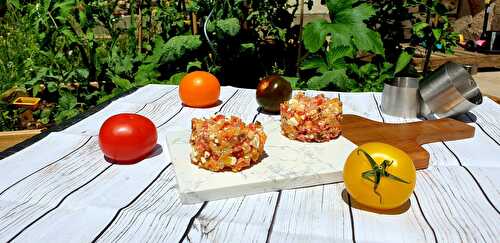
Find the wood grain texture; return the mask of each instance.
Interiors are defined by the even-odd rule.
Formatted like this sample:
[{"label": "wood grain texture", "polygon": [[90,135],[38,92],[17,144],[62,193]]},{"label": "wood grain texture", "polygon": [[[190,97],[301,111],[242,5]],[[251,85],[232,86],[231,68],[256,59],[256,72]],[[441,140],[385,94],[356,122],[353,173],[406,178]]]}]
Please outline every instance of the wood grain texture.
[{"label": "wood grain texture", "polygon": [[[194,218],[202,208],[202,204],[192,205],[181,205],[175,186],[175,175],[172,167],[169,166],[159,174],[158,179],[154,180],[139,194],[128,204],[119,209],[114,218],[110,219],[108,225],[102,229],[96,240],[105,242],[112,241],[120,241],[124,242],[133,241],[145,241],[166,242],[179,241],[184,238],[185,232],[191,229]],[[222,102],[218,106],[207,109],[202,109],[186,108],[181,111],[176,113],[167,123],[161,124],[159,131],[163,134],[164,131],[177,128],[184,129],[189,129],[191,124],[191,118],[196,117],[204,117],[212,115],[215,112],[223,111],[224,107],[232,107],[227,103],[237,95],[237,90],[233,88],[222,90],[221,96]],[[154,117],[176,109],[152,108],[143,110],[147,116]],[[130,224],[131,221],[140,223]]]},{"label": "wood grain texture", "polygon": [[342,192],[344,189],[343,183],[290,190],[286,190],[282,192],[279,203],[276,210],[274,224],[269,236],[269,242],[342,242],[351,241],[352,237],[351,220],[349,210],[349,205],[344,202],[342,198]]},{"label": "wood grain texture", "polygon": [[[274,219],[268,235],[269,242],[324,242],[351,241],[353,232],[352,231],[349,205],[344,202],[342,198],[343,183],[325,185],[298,189],[294,190],[285,190],[279,192],[279,198],[274,215]],[[342,100],[345,100],[344,107],[359,107],[357,103],[344,99],[344,95],[333,92],[329,92],[324,95],[330,98],[337,97],[340,95]],[[279,115],[273,115],[261,114],[258,118],[259,120],[274,119],[279,119]],[[306,94],[313,97],[321,92],[313,91],[307,91]],[[357,112],[357,109],[349,109],[353,112]],[[358,98],[361,96],[352,95]]]},{"label": "wood grain texture", "polygon": [[488,197],[493,205],[498,211],[500,208],[500,168],[496,167],[470,167],[469,170],[477,180],[480,186],[480,189],[484,191],[484,192]]},{"label": "wood grain texture", "polygon": [[47,166],[76,152],[78,149],[89,141],[90,137],[70,134],[58,133],[51,133],[51,134],[25,149],[21,153],[17,153],[6,158],[0,161],[0,171],[1,175],[0,184],[0,193],[12,186],[15,183]]},{"label": "wood grain texture", "polygon": [[[483,131],[478,129],[475,138],[461,141],[437,143],[427,145],[434,148],[431,158],[432,165],[428,170],[424,170],[417,173],[417,185],[414,195],[419,197],[419,203],[418,205],[430,227],[432,227],[438,241],[452,242],[461,241],[467,242],[472,240],[482,242],[494,242],[491,233],[498,235],[498,227],[491,228],[491,221],[484,220],[485,215],[467,212],[463,212],[470,209],[475,210],[477,206],[481,207],[482,212],[496,213],[495,217],[500,215],[494,206],[498,201],[498,191],[492,190],[484,190],[483,188],[491,188],[492,181],[487,174],[483,174],[478,171],[472,174],[468,172],[469,169],[462,164],[464,152],[458,155],[450,148],[449,144],[454,143],[465,143],[480,147],[491,142],[486,139]],[[393,117],[384,114],[384,120],[394,122],[403,122],[410,120]],[[446,158],[450,158],[450,154],[456,162],[441,163],[439,159]],[[380,94],[375,95],[377,102],[380,102]],[[437,192],[436,185],[440,185],[442,190]],[[481,182],[490,182],[484,187]],[[421,183],[426,180],[435,183]],[[500,154],[500,149],[497,148],[496,154]],[[491,151],[486,154],[481,154],[484,156],[496,151]],[[476,143],[471,143],[472,139],[476,139]],[[447,194],[454,197],[446,197]],[[486,230],[481,229],[486,226]],[[470,233],[474,236],[466,235]],[[477,164],[481,166],[486,164]],[[466,186],[462,184],[466,182]]]},{"label": "wood grain texture", "polygon": [[477,107],[471,111],[472,115],[470,118],[474,120],[475,119],[477,123],[484,132],[488,134],[492,140],[494,140],[500,147],[500,109],[497,108],[500,106],[490,99],[486,97],[483,101],[483,105]]},{"label": "wood grain texture", "polygon": [[12,131],[0,132],[0,152],[4,151],[4,150],[30,138],[41,133],[43,129],[38,129],[34,130],[30,130]]},{"label": "wood grain texture", "polygon": [[[500,203],[500,180],[497,156],[500,152],[498,144],[499,106],[487,102],[471,112],[477,117],[475,139],[452,142],[427,144],[423,146],[430,154],[431,168],[418,172],[416,189],[407,210],[399,214],[387,215],[351,207],[342,196],[345,187],[342,183],[262,194],[187,206],[181,205],[178,199],[175,177],[167,150],[158,150],[156,156],[134,166],[113,166],[107,169],[107,162],[103,161],[95,138],[79,135],[85,132],[92,136],[98,128],[98,120],[122,110],[140,113],[154,120],[161,135],[168,130],[189,129],[191,117],[207,117],[217,111],[227,115],[238,115],[248,122],[257,114],[255,91],[224,87],[221,94],[222,104],[208,109],[195,109],[180,106],[178,99],[162,92],[171,88],[146,86],[143,92],[128,99],[118,100],[93,119],[84,120],[67,131],[52,134],[17,154],[0,161],[0,190],[22,179],[0,196],[0,240],[7,240],[22,230],[15,240],[26,242],[87,242],[97,237],[99,241],[166,242],[189,241],[236,242],[326,242],[352,241],[354,236],[357,242],[384,242],[391,241],[432,242],[436,239],[440,242],[497,242],[500,231],[498,207]],[[330,98],[339,96],[344,103],[344,112],[390,123],[415,121],[388,116],[378,111],[379,93],[327,93]],[[277,115],[259,114],[257,120],[280,119]],[[307,91],[311,95],[319,92]]]},{"label": "wood grain texture", "polygon": [[[356,241],[363,242],[407,241],[412,242],[434,242],[435,238],[433,228],[426,220],[425,215],[418,202],[416,194],[411,196],[408,206],[403,207],[399,213],[387,214],[381,214],[376,212],[363,210],[358,207],[352,207],[353,222]],[[378,115],[378,120],[387,123],[395,123],[414,122],[419,119],[403,119],[386,115],[380,111],[380,95],[376,92],[365,96],[364,102],[365,106],[357,106],[363,111]],[[436,157],[432,152],[431,154],[431,164]],[[448,159],[454,159],[451,155],[442,157]],[[386,225],[397,227],[396,231],[402,233],[394,233],[395,229]],[[380,239],[373,236],[381,232]],[[424,145],[434,147],[435,144]],[[434,150],[441,151],[439,148]],[[349,100],[344,99],[346,103]]]},{"label": "wood grain texture", "polygon": [[[257,195],[235,198],[231,199],[208,202],[205,207],[194,220],[193,224],[184,240],[188,242],[234,242],[238,241],[249,242],[264,242],[267,237],[267,231],[271,224],[272,218],[277,201],[278,193],[272,192]],[[246,122],[251,122],[258,113],[258,105],[255,100],[255,90],[239,89],[237,94],[220,110],[219,114],[230,115],[234,115],[239,117]]]},{"label": "wood grain texture", "polygon": [[485,198],[471,176],[461,167],[434,167],[427,170],[419,171],[415,193],[419,195],[420,203],[430,224],[432,225],[436,233],[439,242],[497,242],[500,231],[500,214],[492,208]]},{"label": "wood grain texture", "polygon": [[467,125],[464,123],[449,118],[430,121],[423,121],[400,124],[386,124],[369,120],[355,115],[348,114],[343,116],[342,125],[342,135],[358,145],[370,142],[381,142],[389,144],[399,148],[407,153],[412,159],[417,169],[424,169],[428,167],[429,159],[429,154],[421,145],[434,142],[465,139],[474,136],[474,127]]},{"label": "wood grain texture", "polygon": [[175,187],[175,174],[172,167],[168,167],[165,171],[162,172],[159,178],[146,189],[138,199],[123,209],[115,220],[105,230],[96,240],[99,242],[177,242],[181,239],[186,228],[189,224],[190,218],[194,216],[200,208],[202,204],[188,205],[182,205],[177,195]]},{"label": "wood grain texture", "polygon": [[38,218],[54,208],[70,193],[93,179],[107,168],[110,164],[105,161],[100,150],[96,139],[91,139],[91,141],[72,154],[45,168],[22,181],[0,195],[0,241],[5,241],[16,235]]}]

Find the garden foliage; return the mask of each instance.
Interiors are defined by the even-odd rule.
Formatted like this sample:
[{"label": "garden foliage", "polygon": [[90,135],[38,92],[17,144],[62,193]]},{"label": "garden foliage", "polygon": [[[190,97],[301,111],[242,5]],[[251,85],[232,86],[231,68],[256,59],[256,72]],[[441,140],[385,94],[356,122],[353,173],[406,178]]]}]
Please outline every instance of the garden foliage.
[{"label": "garden foliage", "polygon": [[[184,1],[162,0],[155,1],[129,0],[127,13],[119,16],[116,11],[119,1],[103,0],[10,0],[0,2],[0,130],[11,130],[44,127],[63,122],[94,106],[98,105],[135,88],[152,83],[177,84],[187,72],[200,69],[214,73],[224,85],[253,88],[263,76],[275,73],[289,77],[295,88],[330,89],[345,91],[380,91],[384,81],[391,78],[406,67],[412,56],[398,48],[396,57],[390,59],[387,54],[388,39],[376,25],[385,22],[378,13],[384,13],[382,7],[369,1],[349,0],[328,0],[324,1],[330,12],[330,20],[315,20],[304,27],[303,38],[299,40],[300,27],[293,23],[302,1],[277,0],[273,1],[251,0],[196,0]],[[447,42],[453,34],[447,29],[439,32],[435,26],[415,25],[415,38],[432,32],[444,50],[451,50],[454,45]],[[30,96],[42,98],[42,104],[34,112],[8,104],[17,96]],[[305,0],[307,7],[312,7],[313,0]],[[197,16],[196,29],[193,25],[193,15]],[[302,56],[298,58],[299,48],[303,48]]]}]

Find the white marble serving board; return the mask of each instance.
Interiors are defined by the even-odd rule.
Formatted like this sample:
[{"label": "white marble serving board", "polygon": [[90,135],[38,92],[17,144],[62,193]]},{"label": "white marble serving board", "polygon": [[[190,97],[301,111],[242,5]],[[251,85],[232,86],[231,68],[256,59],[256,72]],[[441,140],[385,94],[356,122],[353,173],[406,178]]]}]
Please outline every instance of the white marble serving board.
[{"label": "white marble serving board", "polygon": [[192,204],[201,202],[241,196],[286,189],[311,186],[332,183],[342,181],[342,171],[346,158],[357,146],[343,136],[331,141],[323,143],[306,143],[290,140],[281,134],[278,120],[263,124],[268,138],[265,145],[265,152],[260,162],[240,172],[212,172],[198,167],[190,162],[190,149],[189,139],[191,131],[187,130],[167,133],[167,142],[174,167],[181,201],[185,204]]}]

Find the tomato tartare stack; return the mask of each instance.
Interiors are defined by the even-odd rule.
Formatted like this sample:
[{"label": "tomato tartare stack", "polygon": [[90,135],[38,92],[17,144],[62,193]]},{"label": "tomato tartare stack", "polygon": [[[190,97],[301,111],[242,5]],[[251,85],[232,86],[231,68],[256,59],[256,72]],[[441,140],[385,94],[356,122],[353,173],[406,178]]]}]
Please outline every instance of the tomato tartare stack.
[{"label": "tomato tartare stack", "polygon": [[341,133],[342,105],[341,101],[337,98],[330,99],[321,94],[314,97],[308,97],[303,92],[299,92],[291,99],[287,102],[281,104],[280,108],[281,120],[281,130],[282,134],[290,139],[297,140],[304,142],[325,142],[337,138]]},{"label": "tomato tartare stack", "polygon": [[237,172],[254,164],[258,161],[263,152],[265,142],[267,137],[263,130],[262,125],[258,122],[246,125],[240,118],[234,116],[226,117],[223,115],[216,115],[209,118],[203,119],[192,118],[192,131],[190,141],[192,147],[191,158],[192,163],[202,168],[217,172],[229,170]]}]

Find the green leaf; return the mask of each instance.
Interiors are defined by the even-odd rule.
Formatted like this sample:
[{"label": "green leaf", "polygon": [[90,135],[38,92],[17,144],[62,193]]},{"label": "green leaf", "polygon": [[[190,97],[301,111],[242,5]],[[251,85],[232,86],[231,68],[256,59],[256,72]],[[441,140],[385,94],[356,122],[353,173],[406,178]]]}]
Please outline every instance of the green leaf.
[{"label": "green leaf", "polygon": [[334,84],[344,90],[349,88],[345,86],[349,86],[353,83],[350,83],[344,69],[340,69],[342,70],[336,70],[328,71],[324,72],[321,76],[316,76],[311,78],[307,84],[308,88],[315,90],[319,90],[326,87],[330,84]]},{"label": "green leaf", "polygon": [[68,110],[63,110],[58,113],[55,117],[56,124],[59,124],[66,120],[74,117],[78,115],[79,113],[80,112],[76,109],[72,109]]},{"label": "green leaf", "polygon": [[179,73],[173,74],[170,78],[167,83],[168,84],[178,85],[184,76],[188,74],[185,72],[181,72]]},{"label": "green leaf", "polygon": [[36,97],[37,95],[41,90],[41,89],[40,85],[35,85],[33,86],[32,87],[32,93],[33,97]]},{"label": "green leaf", "polygon": [[153,59],[147,58],[145,62],[154,63],[158,63],[159,61],[154,62],[156,58],[161,59],[162,62],[171,62],[175,61],[179,59],[189,52],[193,51],[197,49],[202,45],[202,41],[200,40],[200,36],[196,35],[182,35],[176,36],[171,38],[164,44],[157,48],[156,45],[153,54]]},{"label": "green leaf", "polygon": [[129,80],[125,79],[122,78],[117,76],[113,76],[112,78],[112,82],[119,88],[123,90],[127,90],[133,87]]},{"label": "green leaf", "polygon": [[228,35],[233,37],[237,35],[239,33],[240,29],[240,23],[238,19],[236,18],[230,18],[228,19],[218,20],[216,23],[217,28],[222,31],[225,35]]},{"label": "green leaf", "polygon": [[289,82],[291,84],[292,88],[293,89],[297,89],[299,88],[299,84],[298,83],[299,79],[298,77],[282,76],[282,78],[283,78]]},{"label": "green leaf", "polygon": [[354,8],[342,10],[335,15],[334,23],[350,24],[358,24],[363,23],[363,21],[370,19],[376,12],[374,8],[369,4],[368,3],[364,3]]},{"label": "green leaf", "polygon": [[432,28],[432,32],[434,36],[434,37],[436,40],[440,40],[441,39],[442,31],[443,31],[442,29],[434,28],[433,30]]},{"label": "green leaf", "polygon": [[66,38],[69,43],[69,44],[74,43],[79,43],[79,39],[77,35],[75,35],[73,31],[66,27],[64,27],[61,31],[61,32],[65,38],[66,36]]},{"label": "green leaf", "polygon": [[326,3],[327,6],[330,12],[335,13],[336,13],[345,9],[351,8],[353,4],[357,3],[359,1],[357,0],[327,0]]},{"label": "green leaf", "polygon": [[307,85],[308,89],[315,90],[319,90],[326,87],[330,84],[330,81],[324,78],[322,74],[322,76],[315,76],[308,80]]},{"label": "green leaf", "polygon": [[59,109],[59,110],[63,111],[66,110],[70,110],[77,106],[77,98],[70,93],[66,91],[63,92],[60,92],[60,96],[61,95],[58,101]]},{"label": "green leaf", "polygon": [[414,23],[412,30],[412,31],[417,37],[421,38],[425,37],[425,34],[424,29],[430,26],[428,25],[430,24],[423,22],[419,22],[415,24]]},{"label": "green leaf", "polygon": [[300,67],[301,70],[306,70],[324,68],[328,68],[327,65],[323,59],[319,57],[314,57],[306,59],[305,59]]},{"label": "green leaf", "polygon": [[411,62],[413,55],[408,53],[409,52],[403,51],[398,58],[396,65],[395,71],[394,74],[396,74],[400,72]]},{"label": "green leaf", "polygon": [[47,88],[50,93],[52,93],[58,90],[58,86],[56,82],[48,82],[47,84]]},{"label": "green leaf", "polygon": [[370,51],[376,54],[383,55],[384,55],[384,49],[380,34],[368,28],[363,24],[364,25],[357,25],[356,29],[353,32],[353,41],[354,43],[358,49],[366,51]]},{"label": "green leaf", "polygon": [[326,55],[327,62],[329,67],[332,68],[332,67],[337,60],[342,59],[345,57],[349,57],[352,58],[353,56],[353,51],[351,46],[345,46],[347,45],[341,46],[335,46],[331,45]]},{"label": "green leaf", "polygon": [[253,43],[244,43],[240,45],[240,52],[243,53],[247,54],[251,54],[255,53],[256,49],[255,44]]},{"label": "green leaf", "polygon": [[325,30],[325,26],[328,25],[327,21],[322,19],[320,20],[316,20],[307,24],[304,28],[303,35],[303,40],[305,48],[310,52],[313,53],[317,52],[323,45],[324,44],[327,33]]},{"label": "green leaf", "polygon": [[378,74],[378,69],[376,65],[371,63],[367,63],[359,68],[359,71],[360,77],[365,78],[375,78]]},{"label": "green leaf", "polygon": [[79,74],[78,75],[85,79],[87,79],[89,75],[89,71],[88,70],[83,68],[80,68],[75,71]]},{"label": "green leaf", "polygon": [[153,63],[149,64],[145,64],[141,65],[135,75],[134,80],[136,83],[136,85],[140,86],[152,83],[156,83],[159,81],[156,79],[162,75],[157,71],[158,65],[159,64]]},{"label": "green leaf", "polygon": [[331,42],[330,42],[332,46],[350,46],[351,44],[351,40],[353,35],[352,32],[352,26],[344,24],[340,24],[337,23],[333,24],[327,24],[323,27],[327,33],[331,34]]},{"label": "green leaf", "polygon": [[85,13],[85,11],[79,11],[79,21],[81,26],[85,26],[87,23],[87,17]]},{"label": "green leaf", "polygon": [[193,68],[201,69],[202,67],[202,62],[197,60],[196,61],[192,61],[188,63],[186,70],[188,73]]}]

